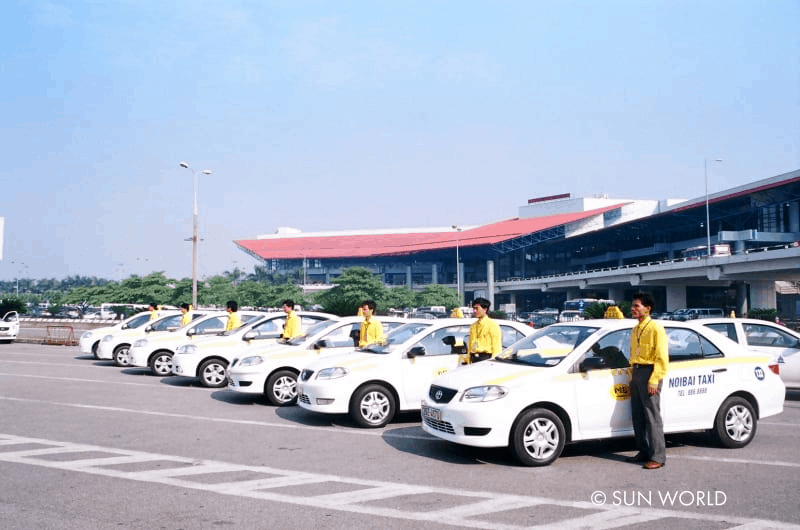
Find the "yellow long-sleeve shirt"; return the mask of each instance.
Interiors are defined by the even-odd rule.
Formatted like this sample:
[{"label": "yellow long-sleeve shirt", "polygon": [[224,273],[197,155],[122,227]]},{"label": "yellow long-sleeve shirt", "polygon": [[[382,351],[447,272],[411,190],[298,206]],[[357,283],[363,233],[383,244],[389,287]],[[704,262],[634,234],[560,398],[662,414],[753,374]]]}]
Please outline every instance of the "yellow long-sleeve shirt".
[{"label": "yellow long-sleeve shirt", "polygon": [[190,312],[187,312],[183,314],[180,322],[180,326],[182,327],[188,324],[192,321],[192,317]]},{"label": "yellow long-sleeve shirt", "polygon": [[362,347],[372,343],[381,342],[386,339],[383,332],[382,324],[373,317],[369,320],[365,320],[361,325],[360,330],[359,347]]},{"label": "yellow long-sleeve shirt", "polygon": [[631,364],[652,364],[654,367],[648,381],[652,385],[657,385],[666,375],[669,360],[668,351],[668,340],[664,328],[648,316],[633,328],[631,336]]},{"label": "yellow long-sleeve shirt", "polygon": [[150,311],[150,315],[149,320],[150,321],[156,320],[159,316],[159,311],[156,309]]},{"label": "yellow long-sleeve shirt", "polygon": [[301,334],[300,323],[300,319],[293,310],[288,313],[282,336],[283,339],[290,339],[295,337]]},{"label": "yellow long-sleeve shirt", "polygon": [[473,323],[470,328],[468,349],[469,353],[491,353],[493,357],[502,352],[501,331],[498,324],[488,316],[484,316]]},{"label": "yellow long-sleeve shirt", "polygon": [[238,312],[230,312],[228,318],[226,325],[225,331],[229,331],[237,328],[241,326],[242,324],[241,318],[239,317]]}]

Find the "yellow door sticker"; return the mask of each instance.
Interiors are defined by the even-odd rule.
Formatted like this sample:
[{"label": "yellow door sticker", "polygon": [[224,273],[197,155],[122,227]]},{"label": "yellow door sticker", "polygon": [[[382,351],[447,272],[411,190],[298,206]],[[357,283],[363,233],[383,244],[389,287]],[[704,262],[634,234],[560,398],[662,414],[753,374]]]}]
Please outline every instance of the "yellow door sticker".
[{"label": "yellow door sticker", "polygon": [[628,384],[620,383],[621,384],[616,384],[611,387],[610,392],[611,397],[616,400],[621,401],[626,400],[630,398],[630,387]]}]

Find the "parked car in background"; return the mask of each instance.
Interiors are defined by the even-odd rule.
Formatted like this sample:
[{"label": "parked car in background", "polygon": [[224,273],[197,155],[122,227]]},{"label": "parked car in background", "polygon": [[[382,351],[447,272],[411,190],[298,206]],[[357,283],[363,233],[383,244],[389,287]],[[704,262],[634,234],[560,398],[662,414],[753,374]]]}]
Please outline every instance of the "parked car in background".
[{"label": "parked car in background", "polygon": [[566,322],[579,321],[584,320],[584,315],[582,310],[564,310],[559,314],[558,321],[561,322]]},{"label": "parked car in background", "polygon": [[113,331],[103,336],[96,350],[96,358],[103,360],[113,360],[114,364],[121,367],[128,366],[130,362],[129,352],[133,342],[146,334],[146,328],[150,331],[166,331],[178,327],[182,315],[176,311],[162,311],[160,318],[150,321],[150,314],[145,312],[146,318],[134,320],[138,325],[129,325]]},{"label": "parked car in background", "polygon": [[715,318],[721,318],[725,316],[723,310],[719,308],[686,308],[682,309],[679,309],[673,312],[671,320],[678,321],[684,321],[700,319]]},{"label": "parked car in background", "polygon": [[150,312],[142,312],[132,316],[116,325],[98,328],[84,332],[79,339],[79,348],[81,352],[87,354],[91,353],[96,359],[100,359],[98,350],[101,340],[105,337],[124,330],[132,330],[145,325],[150,321]]},{"label": "parked car in background", "polygon": [[530,326],[530,327],[538,329],[557,323],[558,319],[556,315],[551,315],[533,314],[528,317],[524,322]]},{"label": "parked car in background", "polygon": [[[698,323],[720,333],[753,351],[769,355],[772,360],[781,364],[790,357],[798,356],[800,352],[800,333],[789,329],[782,325],[767,321],[757,319],[741,318],[716,318],[714,319],[705,319]],[[785,375],[781,369],[781,376]]]},{"label": "parked car in background", "polygon": [[0,324],[0,341],[6,342],[10,343],[17,338],[19,331],[19,316],[17,311],[9,311],[4,316]]}]

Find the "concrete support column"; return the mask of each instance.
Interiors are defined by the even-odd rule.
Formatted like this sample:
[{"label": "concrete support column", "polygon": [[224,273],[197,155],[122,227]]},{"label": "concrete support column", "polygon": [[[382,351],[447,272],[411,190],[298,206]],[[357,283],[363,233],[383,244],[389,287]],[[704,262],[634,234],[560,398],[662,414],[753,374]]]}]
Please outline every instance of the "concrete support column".
[{"label": "concrete support column", "polygon": [[496,309],[494,302],[495,279],[494,276],[494,260],[487,260],[487,298],[491,304],[491,311]]},{"label": "concrete support column", "polygon": [[745,249],[745,241],[743,240],[736,240],[734,243],[734,249],[733,253],[736,254],[740,254],[744,253]]},{"label": "concrete support column", "polygon": [[324,282],[326,285],[330,285],[330,273],[326,272],[324,274]]},{"label": "concrete support column", "polygon": [[609,298],[613,300],[618,304],[624,300],[624,288],[621,286],[614,286],[609,288],[609,295],[608,293]]},{"label": "concrete support column", "polygon": [[406,268],[406,284],[409,289],[413,288],[412,287],[412,269],[411,265],[407,265]]},{"label": "concrete support column", "polygon": [[789,216],[788,223],[789,231],[795,233],[800,232],[800,201],[796,201],[789,204]]},{"label": "concrete support column", "polygon": [[742,282],[738,282],[734,284],[736,289],[736,301],[735,314],[740,317],[747,314],[748,310],[748,306],[747,285]]},{"label": "concrete support column", "polygon": [[433,264],[432,267],[432,284],[438,284],[438,268],[437,264]]},{"label": "concrete support column", "polygon": [[777,300],[775,282],[770,280],[763,280],[759,281],[753,281],[749,282],[750,286],[750,308],[761,309],[777,308]]},{"label": "concrete support column", "polygon": [[666,288],[666,311],[674,311],[686,307],[686,287],[683,285],[668,285]]}]

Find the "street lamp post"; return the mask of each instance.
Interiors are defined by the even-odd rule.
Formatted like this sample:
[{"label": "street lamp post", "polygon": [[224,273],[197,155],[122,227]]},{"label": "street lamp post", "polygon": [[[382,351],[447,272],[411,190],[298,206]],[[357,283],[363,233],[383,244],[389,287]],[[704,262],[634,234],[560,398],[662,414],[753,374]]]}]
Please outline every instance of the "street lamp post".
[{"label": "street lamp post", "polygon": [[19,262],[11,261],[12,264],[18,265],[18,269],[16,277],[15,295],[18,299],[19,295],[19,277],[22,273],[23,269],[28,269],[28,265],[23,262]]},{"label": "street lamp post", "polygon": [[[197,308],[197,290],[198,268],[198,175],[196,170],[190,167],[188,163],[184,162],[180,162],[180,167],[191,170],[193,174],[194,186],[193,215],[193,234],[191,240],[193,244],[192,265],[192,306]],[[211,171],[206,169],[201,172],[206,175],[210,175]]]},{"label": "street lamp post", "polygon": [[[457,234],[456,249],[456,261],[457,283],[457,294],[459,307],[463,305],[463,290],[461,282],[460,263],[459,246],[460,238]],[[452,229],[456,230],[460,234],[463,228],[457,225],[452,225]]]},{"label": "street lamp post", "polygon": [[[704,159],[705,193],[706,224],[707,232],[707,257],[711,258],[710,228],[709,200],[708,189],[708,174],[707,165],[708,159]],[[713,162],[722,162],[722,159],[714,159]]]}]

